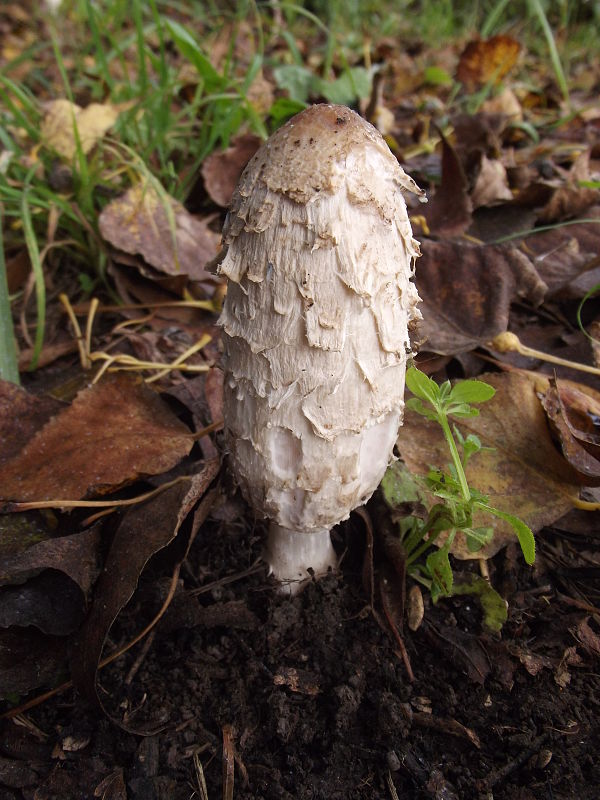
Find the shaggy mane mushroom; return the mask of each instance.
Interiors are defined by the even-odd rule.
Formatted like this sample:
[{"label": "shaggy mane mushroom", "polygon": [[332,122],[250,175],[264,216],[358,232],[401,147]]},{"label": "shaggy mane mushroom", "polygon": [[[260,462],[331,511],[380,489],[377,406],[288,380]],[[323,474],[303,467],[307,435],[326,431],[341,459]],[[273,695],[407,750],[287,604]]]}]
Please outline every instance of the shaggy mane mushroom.
[{"label": "shaggy mane mushroom", "polygon": [[223,233],[223,253],[218,272],[228,277],[228,291],[221,316],[225,353],[225,427],[231,469],[248,503],[271,523],[264,557],[278,580],[293,592],[311,569],[318,576],[337,564],[328,531],[368,499],[380,482],[389,462],[402,418],[406,358],[411,352],[409,324],[419,317],[417,291],[411,280],[419,248],[411,229],[401,189],[423,194],[404,172],[377,130],[346,106],[314,105],[297,115],[271,136],[246,166],[235,192]]}]

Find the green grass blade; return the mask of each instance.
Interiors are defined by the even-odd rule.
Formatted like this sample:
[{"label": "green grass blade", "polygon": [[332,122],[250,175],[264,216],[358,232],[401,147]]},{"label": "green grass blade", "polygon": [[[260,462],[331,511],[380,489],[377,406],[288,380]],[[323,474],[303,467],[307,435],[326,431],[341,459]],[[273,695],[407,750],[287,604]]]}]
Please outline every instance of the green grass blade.
[{"label": "green grass blade", "polygon": [[14,335],[5,261],[2,223],[2,219],[0,216],[0,379],[20,384],[16,347]]},{"label": "green grass blade", "polygon": [[584,325],[581,314],[584,306],[587,302],[590,299],[600,291],[600,284],[596,284],[587,292],[581,300],[577,309],[576,316],[578,325],[583,334],[592,342],[597,342],[597,339],[589,334]]},{"label": "green grass blade", "polygon": [[159,55],[157,63],[155,66],[158,72],[160,80],[160,84],[163,88],[167,84],[169,77],[169,70],[167,62],[163,25],[163,20],[158,11],[155,0],[149,0],[149,4],[154,22],[155,28],[159,43]]},{"label": "green grass blade", "polygon": [[148,76],[146,62],[146,53],[145,36],[142,15],[142,9],[139,0],[135,0],[133,4],[133,14],[135,25],[138,62],[139,86],[139,90],[142,95],[145,95],[148,85]]},{"label": "green grass blade", "polygon": [[491,11],[482,26],[480,33],[482,38],[485,39],[493,34],[506,8],[509,4],[510,0],[500,0]]},{"label": "green grass blade", "polygon": [[549,53],[555,76],[561,92],[566,103],[570,106],[570,96],[566,78],[562,65],[552,30],[540,1],[541,0],[527,0],[532,12],[538,19],[548,46]]},{"label": "green grass blade", "polygon": [[32,370],[36,368],[43,345],[45,329],[46,295],[44,275],[37,240],[33,226],[27,190],[22,193],[21,210],[25,240],[35,280],[37,315],[35,338],[32,359],[28,369]]},{"label": "green grass blade", "polygon": [[85,7],[87,14],[87,19],[89,26],[91,35],[95,50],[95,56],[101,72],[102,77],[111,91],[114,87],[114,82],[109,69],[104,48],[102,44],[99,28],[97,23],[96,14],[91,0],[85,0]]},{"label": "green grass blade", "polygon": [[551,230],[557,229],[573,225],[592,224],[600,224],[600,217],[594,218],[583,218],[572,220],[567,220],[551,224],[523,230],[504,236],[498,238],[487,243],[496,245],[538,234]]},{"label": "green grass blade", "polygon": [[223,77],[212,65],[210,61],[202,51],[199,46],[196,40],[184,26],[171,19],[166,19],[165,22],[166,27],[170,34],[175,45],[182,55],[194,66],[204,82],[207,92],[213,92],[223,89],[226,85],[226,81]]}]

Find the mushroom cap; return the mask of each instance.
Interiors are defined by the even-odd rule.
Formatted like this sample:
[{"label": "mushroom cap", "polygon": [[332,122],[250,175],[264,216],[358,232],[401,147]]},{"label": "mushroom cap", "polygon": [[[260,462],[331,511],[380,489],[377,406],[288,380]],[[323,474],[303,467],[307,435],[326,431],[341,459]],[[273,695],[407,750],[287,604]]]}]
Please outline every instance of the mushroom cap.
[{"label": "mushroom cap", "polygon": [[335,193],[340,181],[340,166],[348,154],[369,146],[378,151],[389,164],[389,169],[395,173],[399,186],[418,195],[424,194],[416,184],[401,168],[377,129],[349,108],[340,105],[318,104],[310,107],[295,116],[275,132],[250,160],[240,179],[237,190],[241,197],[247,197],[258,182],[273,192],[284,194],[299,203],[306,203],[320,192]]},{"label": "mushroom cap", "polygon": [[248,501],[258,513],[272,519],[281,528],[307,532],[330,528],[368,499],[380,481],[389,462],[402,415],[406,359],[411,350],[407,326],[420,315],[416,307],[419,298],[411,278],[419,244],[413,239],[401,188],[422,193],[402,169],[378,132],[357,114],[344,106],[319,105],[306,109],[273,134],[249,162],[234,194],[223,234],[224,249],[218,271],[230,279],[221,319],[225,352],[225,425],[232,469]]}]

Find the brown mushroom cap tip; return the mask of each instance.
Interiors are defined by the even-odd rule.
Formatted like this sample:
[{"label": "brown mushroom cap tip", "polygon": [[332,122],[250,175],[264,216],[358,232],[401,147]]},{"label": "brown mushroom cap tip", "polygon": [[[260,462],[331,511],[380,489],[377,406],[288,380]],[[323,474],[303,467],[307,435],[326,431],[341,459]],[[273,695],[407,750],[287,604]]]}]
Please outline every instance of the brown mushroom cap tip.
[{"label": "brown mushroom cap tip", "polygon": [[388,161],[388,169],[395,173],[399,187],[423,197],[424,193],[404,171],[375,127],[346,106],[327,104],[318,104],[309,107],[292,118],[274,133],[252,158],[244,171],[238,187],[239,193],[244,197],[257,182],[263,183],[269,190],[282,193],[301,203],[308,202],[312,196],[323,191],[330,192],[335,191],[335,179],[348,154],[360,148],[373,147]]}]

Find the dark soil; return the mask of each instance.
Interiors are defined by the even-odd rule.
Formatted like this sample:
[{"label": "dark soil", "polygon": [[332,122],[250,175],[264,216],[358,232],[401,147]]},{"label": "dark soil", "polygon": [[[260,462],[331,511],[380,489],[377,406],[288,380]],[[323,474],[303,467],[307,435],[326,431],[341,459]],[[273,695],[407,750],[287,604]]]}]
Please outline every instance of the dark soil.
[{"label": "dark soil", "polygon": [[[598,616],[591,612],[600,592],[600,570],[580,568],[576,554],[593,548],[592,535],[566,539],[556,530],[540,535],[535,571],[526,569],[509,547],[489,564],[493,583],[510,602],[508,621],[500,636],[483,632],[481,612],[468,597],[427,605],[420,629],[402,633],[415,677],[411,684],[394,638],[377,622],[360,579],[363,536],[358,519],[337,534],[337,544],[344,548],[343,538],[353,542],[340,575],[325,578],[291,600],[277,595],[261,567],[248,577],[226,583],[221,579],[247,571],[260,553],[260,533],[237,523],[211,521],[200,531],[182,575],[180,589],[146,652],[141,644],[99,673],[100,695],[110,713],[130,729],[152,734],[144,736],[125,731],[96,710],[87,709],[68,691],[27,713],[27,725],[1,722],[0,799],[188,800],[192,797],[277,800],[401,798],[446,800],[475,798],[501,800],[589,800],[600,797],[600,673],[597,660]],[[157,561],[143,576],[139,591],[112,629],[109,648],[126,642],[156,613],[169,572]],[[205,776],[207,795],[199,787],[201,770]],[[213,589],[193,595],[189,592],[211,584]]]}]

